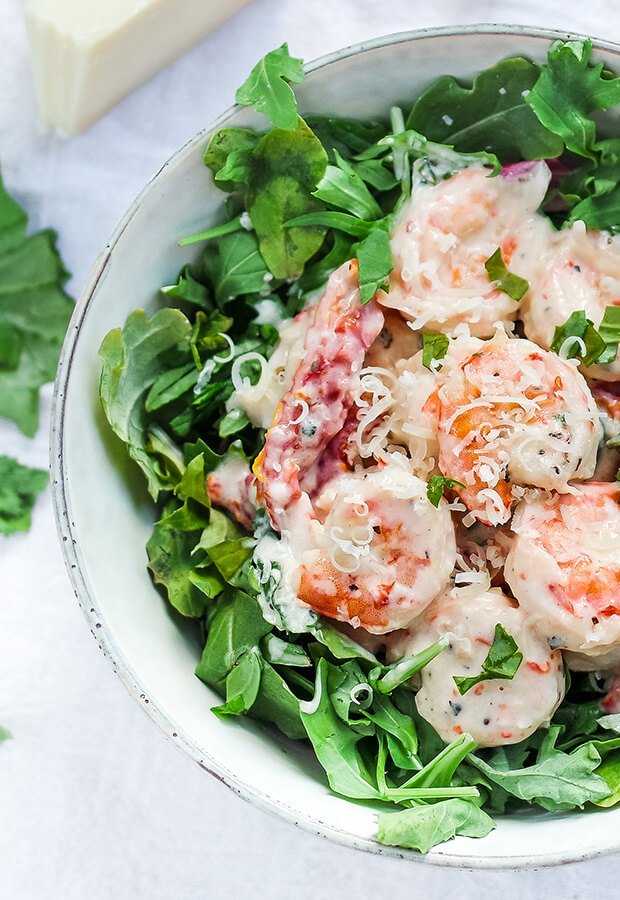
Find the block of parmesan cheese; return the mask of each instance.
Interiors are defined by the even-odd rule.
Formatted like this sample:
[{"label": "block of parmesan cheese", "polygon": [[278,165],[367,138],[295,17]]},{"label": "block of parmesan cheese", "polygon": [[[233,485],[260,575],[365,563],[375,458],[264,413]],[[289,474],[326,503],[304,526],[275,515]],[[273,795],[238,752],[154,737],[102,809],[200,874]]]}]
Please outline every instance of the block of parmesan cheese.
[{"label": "block of parmesan cheese", "polygon": [[26,22],[31,46],[36,88],[42,118],[47,126],[65,134],[74,134],[86,129],[131,91],[180,56],[249,2],[251,0],[26,0]]}]

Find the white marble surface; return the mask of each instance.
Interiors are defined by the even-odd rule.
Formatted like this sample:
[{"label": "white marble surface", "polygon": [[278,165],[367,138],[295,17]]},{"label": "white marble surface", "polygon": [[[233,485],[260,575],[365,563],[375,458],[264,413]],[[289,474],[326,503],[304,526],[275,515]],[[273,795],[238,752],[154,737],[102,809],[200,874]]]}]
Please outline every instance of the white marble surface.
[{"label": "white marble surface", "polygon": [[[252,808],[178,754],[130,698],[97,649],[69,588],[57,543],[48,493],[38,501],[31,533],[0,540],[0,722],[12,730],[15,739],[0,745],[0,895],[14,899],[107,900],[213,897],[326,898],[456,895],[462,900],[499,895],[506,900],[523,897],[569,898],[618,896],[620,858],[607,858],[558,870],[514,873],[444,871],[349,851],[293,828]],[[74,277],[70,287],[77,295],[93,260],[116,221],[149,176],[179,146],[232,100],[235,89],[260,55],[287,39],[293,52],[308,59],[349,43],[406,28],[472,22],[518,22],[594,34],[620,42],[620,8],[606,0],[521,0],[438,0],[419,9],[411,0],[258,0],[173,66],[143,87],[84,135],[67,141],[38,133],[21,0],[0,0],[0,161],[7,185],[28,208],[33,226],[53,226],[59,231],[62,254]],[[51,389],[44,391],[40,431],[34,441],[25,440],[9,423],[0,423],[0,453],[16,454],[23,462],[46,466]]]}]

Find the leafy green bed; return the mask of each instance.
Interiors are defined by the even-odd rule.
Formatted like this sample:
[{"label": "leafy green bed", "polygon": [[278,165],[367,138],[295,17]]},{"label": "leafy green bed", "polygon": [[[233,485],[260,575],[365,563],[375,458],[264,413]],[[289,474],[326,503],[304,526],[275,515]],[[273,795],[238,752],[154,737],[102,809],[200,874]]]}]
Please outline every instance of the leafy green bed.
[{"label": "leafy green bed", "polygon": [[[409,194],[413,164],[434,181],[476,159],[492,166],[545,157],[556,173],[546,208],[556,227],[582,218],[589,226],[617,231],[620,221],[620,138],[601,136],[591,115],[620,103],[620,79],[590,62],[590,42],[552,44],[545,66],[516,57],[480,73],[470,87],[443,76],[416,99],[407,115],[393,107],[384,120],[361,122],[316,115],[301,119],[290,84],[303,81],[302,61],[290,58],[286,44],[260,61],[236,97],[266,114],[274,127],[261,133],[242,128],[224,128],[211,138],[204,159],[225,196],[225,223],[180,241],[207,243],[196,264],[185,266],[175,284],[162,289],[170,305],[149,318],[139,309],[102,343],[101,397],[108,420],[144,474],[160,514],[147,548],[152,577],[178,611],[201,622],[206,642],[196,674],[224,698],[214,712],[222,718],[244,714],[273,724],[289,737],[310,742],[334,792],[342,796],[386,804],[378,817],[378,840],[424,852],[457,834],[482,837],[494,826],[491,816],[536,805],[550,811],[613,805],[620,797],[620,717],[602,715],[596,682],[576,675],[551,725],[520,744],[480,752],[465,733],[447,747],[417,713],[410,676],[442,649],[441,642],[407,663],[385,664],[318,616],[307,633],[291,634],[263,618],[266,588],[252,556],[255,538],[209,502],[204,479],[222,460],[235,455],[251,461],[262,446],[264,433],[251,425],[244,411],[225,408],[232,391],[231,370],[236,358],[255,350],[268,358],[279,336],[273,322],[296,314],[325,283],[328,273],[347,259],[357,256],[363,302],[367,302],[392,271],[389,231],[395,213]],[[500,260],[488,260],[495,283],[509,276]],[[259,374],[251,360],[242,365],[242,375],[254,380]],[[255,520],[256,533],[269,528],[262,513]],[[432,336],[435,349],[444,336]]]}]

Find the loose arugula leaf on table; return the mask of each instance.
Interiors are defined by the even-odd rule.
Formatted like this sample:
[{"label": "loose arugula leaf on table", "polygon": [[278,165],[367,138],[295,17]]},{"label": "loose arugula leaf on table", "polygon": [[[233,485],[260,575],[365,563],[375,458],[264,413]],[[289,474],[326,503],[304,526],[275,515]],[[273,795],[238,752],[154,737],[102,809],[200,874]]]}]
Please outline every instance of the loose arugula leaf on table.
[{"label": "loose arugula leaf on table", "polygon": [[485,837],[495,826],[493,819],[480,809],[474,802],[453,798],[426,805],[416,805],[409,809],[399,812],[382,812],[378,814],[378,824],[377,839],[383,844],[413,849],[426,853],[434,847],[459,835],[470,837]]},{"label": "loose arugula leaf on table", "polygon": [[498,290],[506,294],[518,303],[529,290],[529,282],[525,279],[509,271],[504,261],[501,249],[499,247],[485,263],[485,268],[488,274],[489,279]]},{"label": "loose arugula leaf on table", "polygon": [[464,152],[484,150],[496,154],[505,164],[523,159],[541,159],[559,156],[563,150],[563,141],[539,119],[527,101],[540,76],[541,66],[521,58],[506,59],[478,74],[469,88],[450,76],[443,76],[433,83],[415,102],[406,123],[407,127],[423,134],[431,141],[453,145],[456,150]]},{"label": "loose arugula leaf on table", "polygon": [[[424,366],[432,371],[432,362],[438,362],[444,358],[447,352],[449,345],[449,339],[446,334],[425,332],[422,334],[423,342],[423,354],[422,361]],[[436,366],[437,370],[442,366]]]},{"label": "loose arugula leaf on table", "polygon": [[496,624],[493,642],[482,665],[482,671],[476,676],[469,677],[463,676],[454,676],[454,680],[462,696],[473,687],[486,680],[503,679],[512,679],[519,668],[523,659],[523,655],[519,650],[514,639],[500,623]]},{"label": "loose arugula leaf on table", "polygon": [[56,248],[56,234],[46,229],[26,237],[27,216],[23,209],[8,195],[0,176],[0,417],[12,419],[26,436],[33,437],[39,422],[39,391],[41,386],[55,378],[60,351],[74,303],[62,288],[68,276]]},{"label": "loose arugula leaf on table", "polygon": [[14,459],[4,455],[0,455],[0,534],[7,535],[16,532],[29,530],[31,523],[31,513],[36,499],[36,495],[45,488],[49,480],[48,472],[40,469],[36,469],[21,465]]},{"label": "loose arugula leaf on table", "polygon": [[444,494],[445,489],[451,489],[455,487],[465,487],[465,485],[455,479],[438,475],[431,475],[427,485],[427,498],[434,507],[438,507],[440,501]]},{"label": "loose arugula leaf on table", "polygon": [[542,69],[539,78],[526,99],[527,103],[535,113],[541,123],[551,132],[561,138],[567,149],[585,157],[596,157],[595,147],[596,125],[590,114],[596,111],[605,110],[620,103],[620,78],[611,78],[604,72],[602,62],[594,66],[589,65],[592,47],[591,40],[579,41],[554,42],[549,49],[547,63]]},{"label": "loose arugula leaf on table", "polygon": [[302,60],[290,56],[287,43],[278,48],[268,53],[257,63],[244,83],[236,92],[236,102],[241,105],[253,105],[256,110],[265,114],[276,128],[293,131],[297,124],[297,102],[289,83],[301,83],[305,77]]}]

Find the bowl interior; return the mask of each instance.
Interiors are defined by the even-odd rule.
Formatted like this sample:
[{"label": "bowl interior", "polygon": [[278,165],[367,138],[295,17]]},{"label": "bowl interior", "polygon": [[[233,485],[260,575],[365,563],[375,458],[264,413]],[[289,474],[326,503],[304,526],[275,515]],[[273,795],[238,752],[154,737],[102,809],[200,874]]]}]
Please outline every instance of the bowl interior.
[{"label": "bowl interior", "polygon": [[[374,840],[375,818],[371,807],[332,796],[310,752],[247,720],[222,722],[209,712],[218,698],[193,675],[201,647],[194,631],[173,617],[147,575],[145,546],[154,516],[137,470],[107,428],[98,402],[99,346],[107,331],[122,324],[133,308],[157,309],[159,286],[173,281],[190,254],[177,246],[178,237],[202,229],[214,219],[223,197],[213,186],[201,158],[209,131],[197,136],[163,166],[125,216],[95,265],[71,323],[59,371],[52,428],[52,459],[56,512],[67,564],[76,593],[99,644],[138,702],[143,703],[164,732],[191,757],[242,795],[269,810],[335,840],[372,851],[420,859],[417,853],[379,846]],[[297,92],[302,113],[317,112],[360,118],[383,116],[394,102],[406,105],[435,78],[446,73],[465,78],[507,56],[520,54],[543,61],[549,41],[564,34],[489,26],[398,35],[335,54],[308,67],[311,74]],[[483,840],[459,838],[429,852],[426,861],[445,865],[531,867],[581,859],[618,849],[620,810],[559,816],[535,815],[501,819],[496,830]],[[265,120],[248,110],[232,110],[215,123],[265,128]],[[595,57],[620,70],[619,51],[598,45]]]}]

